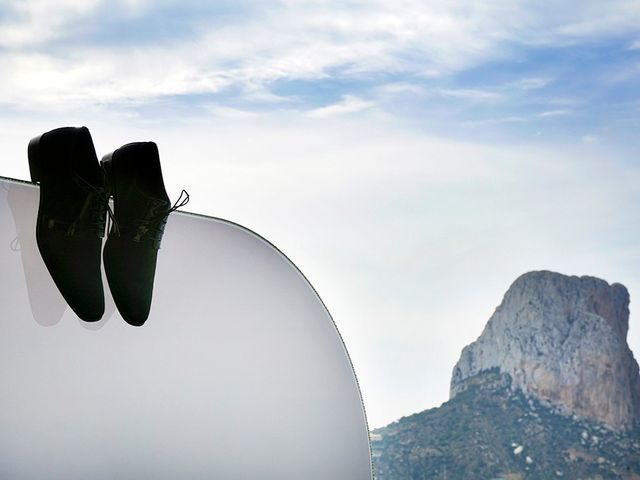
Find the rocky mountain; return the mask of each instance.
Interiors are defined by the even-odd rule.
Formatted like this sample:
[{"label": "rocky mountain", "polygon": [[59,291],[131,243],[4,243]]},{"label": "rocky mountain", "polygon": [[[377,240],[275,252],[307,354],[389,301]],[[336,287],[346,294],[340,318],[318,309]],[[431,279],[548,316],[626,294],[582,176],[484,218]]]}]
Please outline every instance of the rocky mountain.
[{"label": "rocky mountain", "polygon": [[567,413],[580,415],[617,428],[629,426],[640,420],[640,378],[637,364],[626,342],[629,318],[629,295],[625,287],[619,284],[610,285],[603,280],[591,277],[568,276],[546,271],[529,272],[518,278],[509,289],[477,340],[463,349],[460,359],[454,368],[451,384],[451,398],[464,390],[468,379],[485,370],[495,368],[510,375],[513,387],[544,402],[563,408]]},{"label": "rocky mountain", "polygon": [[477,340],[465,348],[453,371],[450,400],[440,407],[406,417],[372,433],[372,446],[378,480],[425,479],[548,479],[552,478],[640,480],[640,381],[638,366],[626,342],[629,318],[629,296],[626,287],[591,277],[572,277],[545,271],[526,273],[513,283]]}]

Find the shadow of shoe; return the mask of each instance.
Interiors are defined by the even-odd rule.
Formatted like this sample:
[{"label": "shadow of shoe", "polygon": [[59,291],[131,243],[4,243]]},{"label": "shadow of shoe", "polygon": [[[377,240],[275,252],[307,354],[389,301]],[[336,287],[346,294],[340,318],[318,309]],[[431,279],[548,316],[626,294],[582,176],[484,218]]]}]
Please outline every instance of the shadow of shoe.
[{"label": "shadow of shoe", "polygon": [[[35,230],[39,197],[37,187],[13,183],[8,186],[7,199],[12,215],[16,230],[16,236],[9,246],[12,251],[20,253],[32,316],[39,325],[46,327],[56,325],[61,319],[67,308],[67,304],[55,285],[41,257],[36,243]],[[105,299],[105,312],[101,321],[90,323],[79,320],[82,326],[90,330],[99,330],[114,313],[116,309],[110,294]],[[103,272],[103,284],[107,285]]]},{"label": "shadow of shoe", "polygon": [[9,247],[13,250],[20,253],[26,284],[31,311],[35,321],[42,326],[52,326],[58,323],[62,317],[67,307],[66,302],[58,291],[45,265],[40,256],[36,242],[35,229],[38,206],[38,192],[33,192],[37,187],[17,184],[9,184],[7,199],[12,214],[16,230],[16,237]]}]

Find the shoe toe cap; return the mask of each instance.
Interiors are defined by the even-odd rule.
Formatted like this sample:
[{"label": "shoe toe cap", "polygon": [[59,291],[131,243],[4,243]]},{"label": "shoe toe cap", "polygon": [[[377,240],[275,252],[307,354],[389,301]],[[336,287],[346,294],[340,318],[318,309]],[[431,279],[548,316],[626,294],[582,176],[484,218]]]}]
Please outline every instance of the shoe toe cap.
[{"label": "shoe toe cap", "polygon": [[45,238],[40,238],[38,243],[44,262],[60,292],[69,306],[82,320],[90,322],[101,320],[105,307],[100,265],[100,247],[101,243],[99,239],[87,239],[49,235]]},{"label": "shoe toe cap", "polygon": [[157,252],[145,244],[128,241],[117,241],[110,238],[105,248],[104,262],[110,289],[117,307],[124,320],[131,325],[140,326],[144,324],[148,318],[151,306],[156,265]]}]

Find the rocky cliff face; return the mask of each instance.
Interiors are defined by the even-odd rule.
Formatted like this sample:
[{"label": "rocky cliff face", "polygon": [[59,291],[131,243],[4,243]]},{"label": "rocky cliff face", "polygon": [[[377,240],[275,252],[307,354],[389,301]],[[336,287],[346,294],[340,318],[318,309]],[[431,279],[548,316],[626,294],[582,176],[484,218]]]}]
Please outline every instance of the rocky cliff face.
[{"label": "rocky cliff face", "polygon": [[640,421],[640,381],[638,366],[626,342],[629,317],[629,295],[624,285],[608,283],[597,278],[568,276],[546,271],[525,273],[515,281],[490,319],[480,337],[473,343],[464,348],[460,359],[454,368],[451,384],[451,399],[465,390],[473,377],[484,371],[496,369],[511,376],[511,387],[548,404],[559,407],[566,413],[579,415],[617,428],[628,427]]}]

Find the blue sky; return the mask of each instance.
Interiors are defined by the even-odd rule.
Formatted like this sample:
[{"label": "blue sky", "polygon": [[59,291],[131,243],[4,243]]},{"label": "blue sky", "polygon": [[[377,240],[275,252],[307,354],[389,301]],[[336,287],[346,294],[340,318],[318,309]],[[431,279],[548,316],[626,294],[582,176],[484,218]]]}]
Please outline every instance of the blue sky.
[{"label": "blue sky", "polygon": [[[132,140],[155,140],[159,145],[168,186],[175,197],[183,186],[192,194],[192,210],[232,219],[260,232],[285,251],[305,272],[327,304],[345,338],[359,374],[372,427],[437,404],[447,399],[449,375],[462,347],[475,338],[511,282],[525,270],[549,269],[571,274],[590,274],[626,284],[633,300],[640,291],[640,224],[635,208],[640,202],[640,137],[640,4],[636,1],[587,2],[531,1],[277,1],[60,1],[28,0],[0,4],[0,140],[4,146],[3,175],[27,178],[25,146],[29,137],[61,125],[88,125],[100,154]],[[632,303],[631,348],[640,352],[640,332]]]}]

